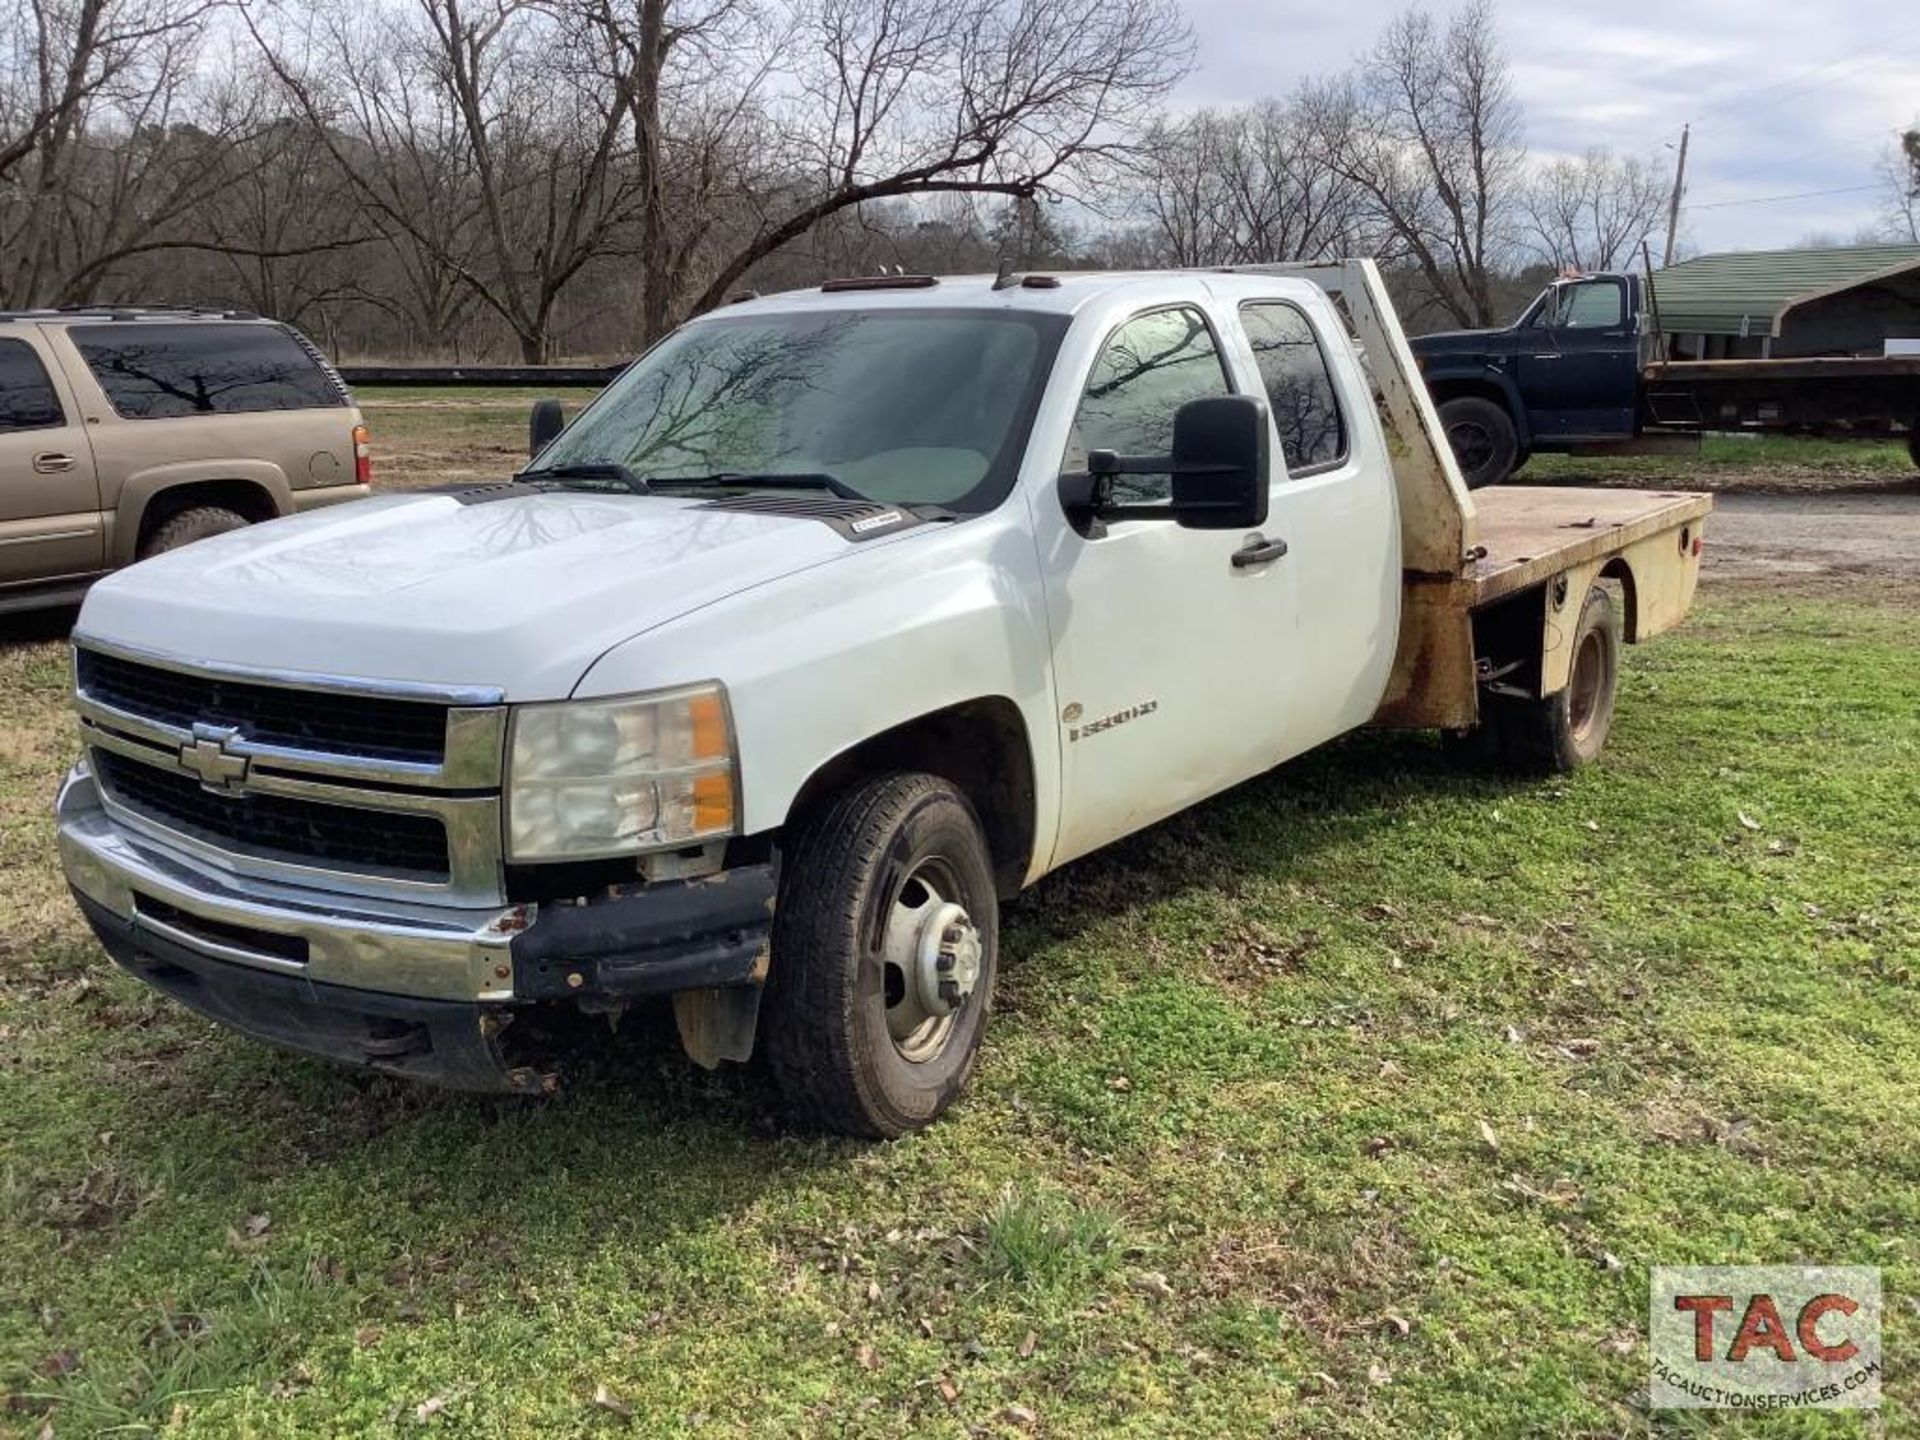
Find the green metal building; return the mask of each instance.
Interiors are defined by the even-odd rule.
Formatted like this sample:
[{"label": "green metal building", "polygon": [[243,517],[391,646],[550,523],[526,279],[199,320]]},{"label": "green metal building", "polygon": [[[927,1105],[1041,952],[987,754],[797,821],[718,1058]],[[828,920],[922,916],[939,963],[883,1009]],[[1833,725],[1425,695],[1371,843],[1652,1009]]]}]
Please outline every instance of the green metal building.
[{"label": "green metal building", "polygon": [[1695,258],[1655,272],[1653,288],[1659,323],[1673,358],[1766,358],[1885,354],[1888,340],[1920,341],[1920,244],[1723,253]]}]

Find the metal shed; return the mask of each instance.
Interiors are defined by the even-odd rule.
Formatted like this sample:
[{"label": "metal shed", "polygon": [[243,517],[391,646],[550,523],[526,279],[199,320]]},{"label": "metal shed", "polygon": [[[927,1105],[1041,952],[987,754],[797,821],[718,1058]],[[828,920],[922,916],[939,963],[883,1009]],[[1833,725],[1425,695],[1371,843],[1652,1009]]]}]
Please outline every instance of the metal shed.
[{"label": "metal shed", "polygon": [[1660,326],[1674,359],[1767,358],[1886,354],[1888,341],[1920,340],[1920,245],[1876,245],[1837,248],[1739,252],[1702,256],[1656,272],[1653,279]]}]

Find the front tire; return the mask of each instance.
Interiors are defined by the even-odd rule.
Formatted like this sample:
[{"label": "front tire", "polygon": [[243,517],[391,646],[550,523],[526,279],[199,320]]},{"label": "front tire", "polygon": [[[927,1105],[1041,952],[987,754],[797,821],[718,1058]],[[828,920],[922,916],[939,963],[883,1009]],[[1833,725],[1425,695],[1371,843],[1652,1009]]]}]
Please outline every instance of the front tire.
[{"label": "front tire", "polygon": [[1607,589],[1595,584],[1585,598],[1573,639],[1573,656],[1568,686],[1542,699],[1497,695],[1487,696],[1487,721],[1503,761],[1512,768],[1535,774],[1568,773],[1596,759],[1606,744],[1616,704],[1622,636],[1621,620]]},{"label": "front tire", "polygon": [[945,780],[926,774],[892,774],[856,783],[799,823],[785,848],[766,1001],[767,1053],[770,1068],[791,1108],[802,1121],[855,1136],[892,1139],[928,1125],[953,1102],[972,1074],[986,1021],[997,964],[997,901],[991,856],[979,821],[966,798]]},{"label": "front tire", "polygon": [[1478,489],[1505,480],[1517,467],[1520,447],[1515,425],[1505,409],[1495,402],[1476,396],[1459,396],[1438,406],[1439,417],[1468,489]]}]

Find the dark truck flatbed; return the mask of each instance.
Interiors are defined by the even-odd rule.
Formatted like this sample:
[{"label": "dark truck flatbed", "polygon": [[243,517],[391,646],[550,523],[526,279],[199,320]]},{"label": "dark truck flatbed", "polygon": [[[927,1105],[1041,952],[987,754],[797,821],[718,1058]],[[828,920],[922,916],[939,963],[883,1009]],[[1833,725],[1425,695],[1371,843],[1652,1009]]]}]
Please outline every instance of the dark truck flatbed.
[{"label": "dark truck flatbed", "polygon": [[1709,432],[1783,433],[1842,439],[1906,439],[1920,464],[1920,356],[1833,356],[1697,360],[1665,360],[1657,310],[1649,308],[1646,282],[1630,274],[1595,274],[1554,283],[1513,324],[1504,328],[1434,334],[1412,341],[1414,355],[1467,484],[1476,490],[1502,482],[1533,453],[1671,454]]}]

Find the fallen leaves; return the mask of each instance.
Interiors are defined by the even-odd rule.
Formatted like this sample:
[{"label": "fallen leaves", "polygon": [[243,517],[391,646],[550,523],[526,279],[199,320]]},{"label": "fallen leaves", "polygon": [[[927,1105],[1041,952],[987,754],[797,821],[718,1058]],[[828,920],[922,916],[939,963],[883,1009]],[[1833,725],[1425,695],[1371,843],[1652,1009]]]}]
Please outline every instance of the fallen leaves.
[{"label": "fallen leaves", "polygon": [[1146,1271],[1136,1276],[1129,1282],[1135,1291],[1154,1300],[1171,1300],[1175,1293],[1167,1278],[1163,1273],[1156,1271]]},{"label": "fallen leaves", "polygon": [[1479,1120],[1478,1125],[1479,1135],[1489,1151],[1497,1154],[1501,1148],[1498,1136],[1489,1122],[1484,1118]]},{"label": "fallen leaves", "polygon": [[631,1419],[634,1413],[633,1408],[603,1383],[598,1383],[595,1388],[592,1398],[592,1404],[595,1408],[612,1414],[624,1419]]}]

